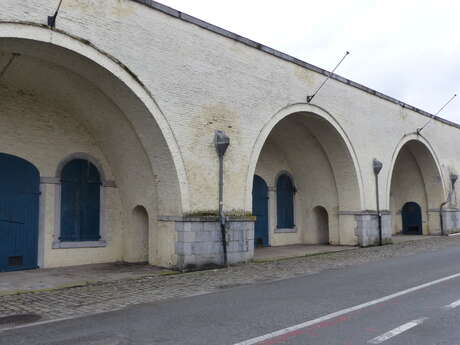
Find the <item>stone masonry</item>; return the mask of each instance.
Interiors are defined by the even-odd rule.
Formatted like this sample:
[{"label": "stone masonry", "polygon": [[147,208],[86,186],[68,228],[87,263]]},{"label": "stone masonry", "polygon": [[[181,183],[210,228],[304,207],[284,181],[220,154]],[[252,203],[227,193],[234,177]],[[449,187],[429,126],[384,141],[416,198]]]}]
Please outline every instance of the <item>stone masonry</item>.
[{"label": "stone masonry", "polygon": [[[192,266],[220,265],[223,264],[223,249],[220,223],[217,217],[184,217],[176,219],[176,230],[177,234],[176,251],[178,258],[178,268],[182,269]],[[250,218],[242,219],[228,218],[226,224],[228,261],[230,264],[249,261],[253,256],[254,247],[252,243],[254,239],[254,220]]]}]

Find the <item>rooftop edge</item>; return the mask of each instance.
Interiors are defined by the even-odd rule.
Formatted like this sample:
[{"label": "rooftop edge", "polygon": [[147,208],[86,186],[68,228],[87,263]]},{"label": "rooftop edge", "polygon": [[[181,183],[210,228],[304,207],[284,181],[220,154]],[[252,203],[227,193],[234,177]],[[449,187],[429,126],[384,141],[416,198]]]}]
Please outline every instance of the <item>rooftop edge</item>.
[{"label": "rooftop edge", "polygon": [[453,127],[460,129],[460,125],[454,122],[429,113],[423,110],[403,102],[392,97],[353,81],[336,74],[332,74],[328,71],[287,54],[232,32],[187,14],[155,1],[151,0],[130,0],[137,3],[142,4],[168,15],[198,26],[202,28],[217,34],[234,40],[251,47],[281,59],[292,63],[325,76],[331,76],[332,79],[351,86],[370,94],[413,111],[422,115],[433,119]]}]

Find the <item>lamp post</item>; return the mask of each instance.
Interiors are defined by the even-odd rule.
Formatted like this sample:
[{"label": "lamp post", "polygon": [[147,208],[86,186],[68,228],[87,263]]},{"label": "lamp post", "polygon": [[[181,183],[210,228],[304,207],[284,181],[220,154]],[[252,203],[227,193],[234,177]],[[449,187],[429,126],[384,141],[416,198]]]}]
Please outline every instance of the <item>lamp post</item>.
[{"label": "lamp post", "polygon": [[382,237],[382,225],[380,209],[379,204],[379,191],[378,176],[384,164],[376,159],[373,159],[373,169],[375,177],[376,195],[376,204],[378,220],[379,241],[379,245],[382,246],[383,242]]},{"label": "lamp post", "polygon": [[216,131],[214,141],[219,160],[219,215],[221,231],[222,241],[224,260],[225,267],[228,263],[227,254],[226,233],[225,222],[225,218],[223,210],[223,181],[224,177],[223,172],[223,161],[225,153],[227,149],[230,144],[230,138],[222,131]]}]

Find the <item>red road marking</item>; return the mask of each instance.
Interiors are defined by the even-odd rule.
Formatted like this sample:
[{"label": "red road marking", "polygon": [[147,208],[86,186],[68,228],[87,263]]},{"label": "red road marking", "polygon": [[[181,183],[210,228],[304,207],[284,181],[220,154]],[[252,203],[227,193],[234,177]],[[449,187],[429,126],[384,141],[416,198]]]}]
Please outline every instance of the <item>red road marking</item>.
[{"label": "red road marking", "polygon": [[369,332],[373,332],[371,333],[375,332],[379,332],[379,330],[375,328],[366,328],[365,330]]},{"label": "red road marking", "polygon": [[305,334],[313,336],[320,336],[314,332],[315,330],[330,327],[335,326],[340,323],[344,322],[350,319],[350,316],[344,315],[334,319],[328,320],[306,328],[304,329],[296,330],[285,334],[281,336],[270,339],[264,341],[259,343],[259,345],[273,345],[282,343],[294,337]]}]

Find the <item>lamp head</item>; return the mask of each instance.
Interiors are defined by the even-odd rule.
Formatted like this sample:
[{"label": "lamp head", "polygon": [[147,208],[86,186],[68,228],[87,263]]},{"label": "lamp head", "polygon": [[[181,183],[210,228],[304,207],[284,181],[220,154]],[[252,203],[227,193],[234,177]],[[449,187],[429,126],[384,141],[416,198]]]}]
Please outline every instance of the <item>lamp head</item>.
[{"label": "lamp head", "polygon": [[215,132],[215,136],[214,140],[216,148],[217,153],[219,157],[223,157],[230,143],[230,138],[222,131],[218,130]]},{"label": "lamp head", "polygon": [[375,175],[378,175],[381,170],[383,166],[383,163],[376,159],[373,159],[373,170]]}]

